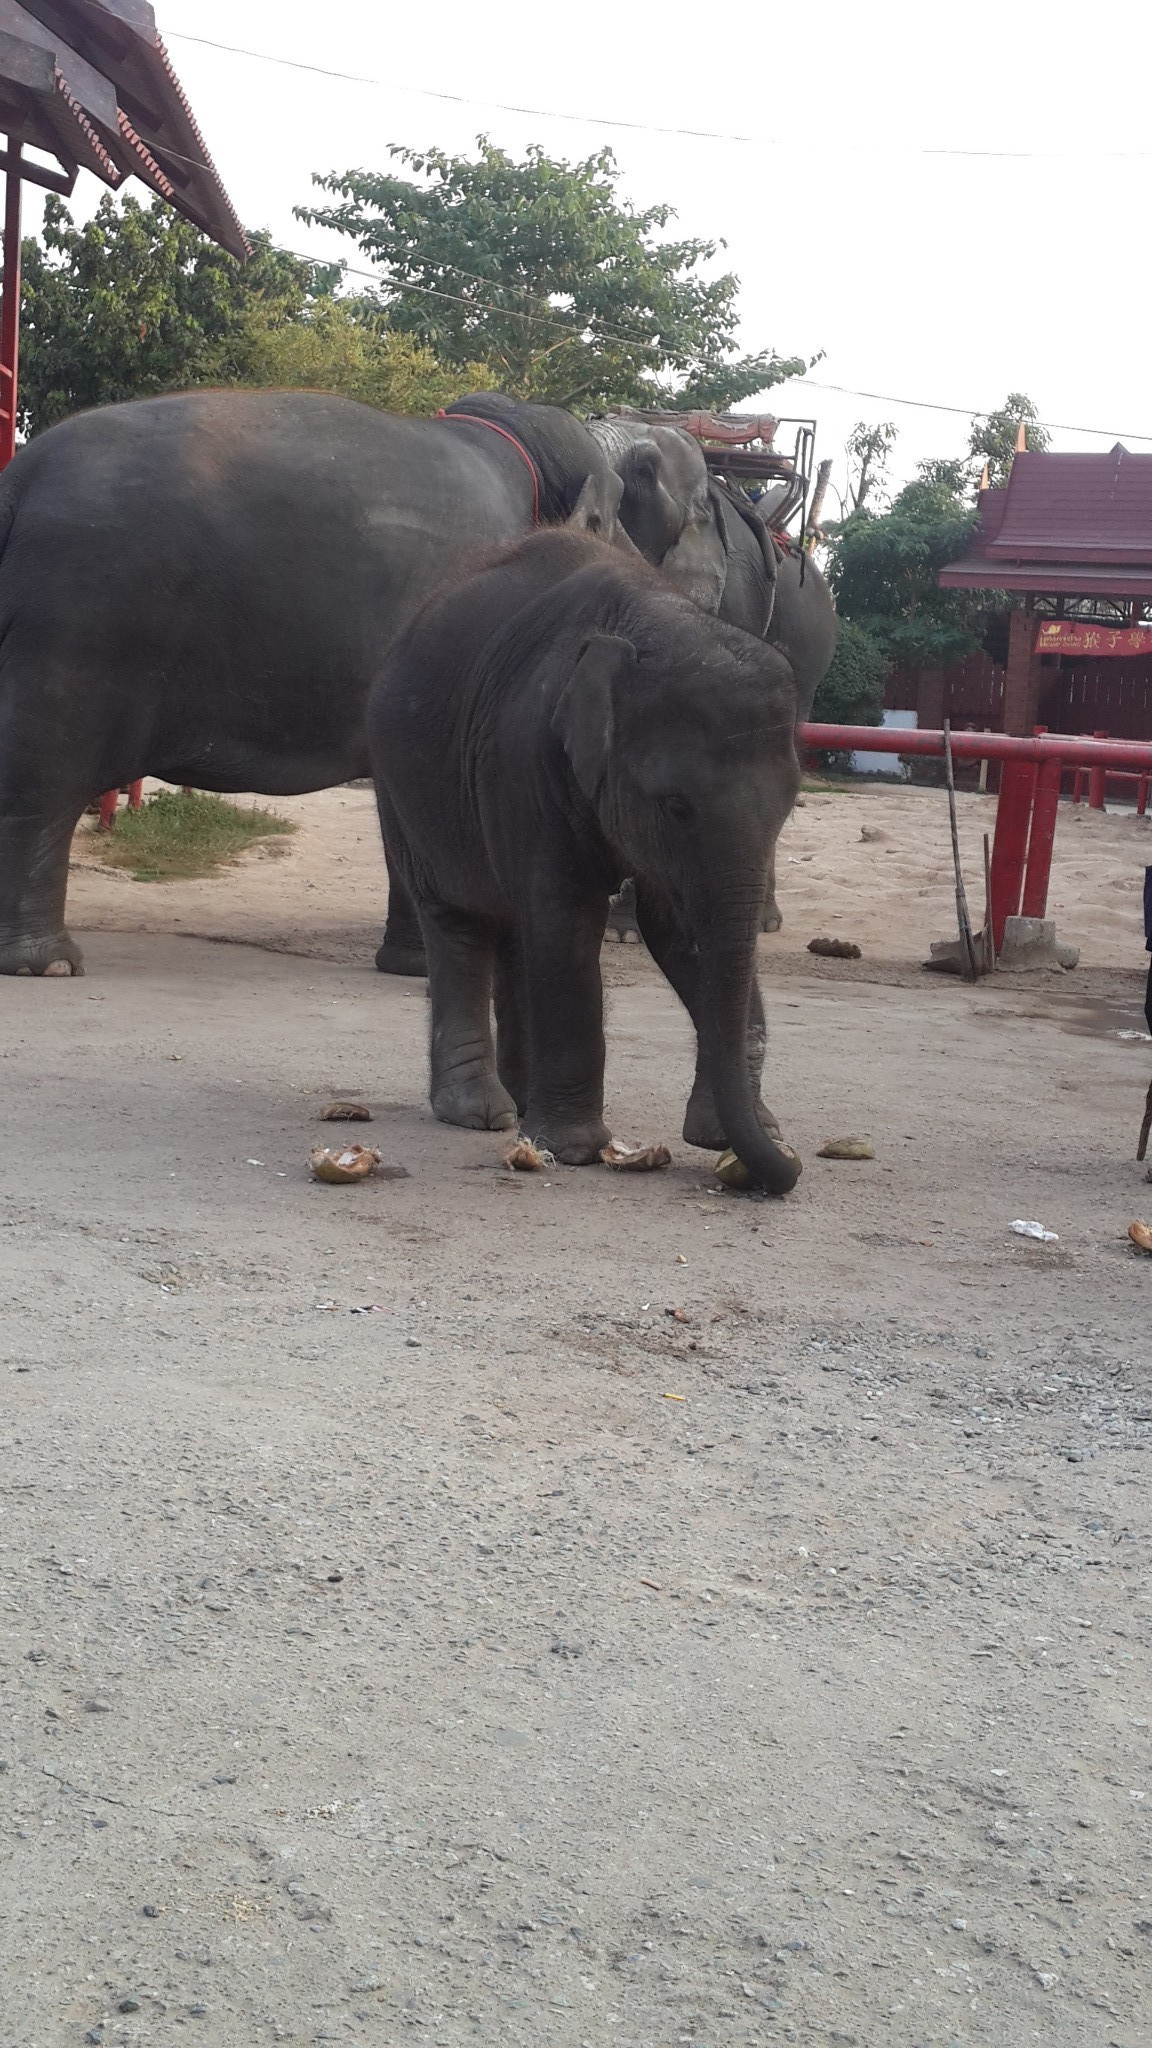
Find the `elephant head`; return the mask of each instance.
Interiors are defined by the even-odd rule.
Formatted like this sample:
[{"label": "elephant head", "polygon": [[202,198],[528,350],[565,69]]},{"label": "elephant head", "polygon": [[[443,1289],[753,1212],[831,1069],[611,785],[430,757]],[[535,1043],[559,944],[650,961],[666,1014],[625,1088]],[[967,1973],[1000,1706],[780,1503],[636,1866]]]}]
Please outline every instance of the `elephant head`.
[{"label": "elephant head", "polygon": [[800,783],[793,742],[794,688],[786,661],[751,638],[672,600],[629,619],[627,606],[612,631],[585,640],[558,695],[552,719],[578,787],[597,815],[602,834],[620,861],[672,906],[697,959],[697,1034],[724,1131],[755,1180],[774,1193],[788,1192],[798,1178],[799,1162],[763,1128],[757,1112],[746,1052],[757,937],[771,850]]},{"label": "elephant head", "polygon": [[727,555],[710,495],[708,471],[698,442],[678,429],[613,416],[589,422],[589,428],[623,482],[619,522],[639,553],[659,570],[670,586],[710,613],[719,611],[727,574]]}]

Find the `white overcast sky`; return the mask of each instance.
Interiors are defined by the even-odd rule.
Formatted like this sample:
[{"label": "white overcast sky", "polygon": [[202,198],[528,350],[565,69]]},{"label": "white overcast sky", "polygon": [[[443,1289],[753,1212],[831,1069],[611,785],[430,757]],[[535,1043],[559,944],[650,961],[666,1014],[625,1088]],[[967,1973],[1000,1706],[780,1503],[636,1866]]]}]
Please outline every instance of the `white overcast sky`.
[{"label": "white overcast sky", "polygon": [[[813,374],[819,381],[949,407],[990,409],[1012,388],[1028,391],[1045,419],[1103,433],[1054,432],[1057,448],[1103,448],[1119,435],[1152,450],[1151,302],[1148,255],[1152,135],[1144,110],[1152,47],[1152,10],[1145,0],[970,0],[961,8],[930,0],[822,0],[822,4],[637,5],[637,0],[587,0],[578,8],[505,0],[398,5],[369,0],[156,0],[158,21],[207,142],[243,221],[304,252],[355,254],[350,244],[294,221],[292,205],[309,200],[311,172],[385,165],[388,142],[468,150],[479,131],[518,154],[532,141],[571,159],[610,143],[632,203],[669,202],[684,232],[726,240],[724,262],[741,278],[742,345],[826,357]],[[898,422],[897,471],[906,476],[922,455],[963,452],[968,418],[793,384],[772,395],[773,409],[817,416],[820,452],[835,456],[842,482],[844,438],[856,418]],[[205,48],[179,32],[373,78],[378,84],[345,83]],[[749,136],[751,141],[704,140],[607,126],[610,119]],[[552,120],[499,110],[505,101],[576,117]]]}]

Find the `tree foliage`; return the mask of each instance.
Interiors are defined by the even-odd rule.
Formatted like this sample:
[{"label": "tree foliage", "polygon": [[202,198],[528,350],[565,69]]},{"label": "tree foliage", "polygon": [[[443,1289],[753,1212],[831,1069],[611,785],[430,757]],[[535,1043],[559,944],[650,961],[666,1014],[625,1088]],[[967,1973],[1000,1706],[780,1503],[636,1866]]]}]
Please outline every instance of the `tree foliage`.
[{"label": "tree foliage", "polygon": [[972,420],[969,442],[969,456],[980,466],[987,462],[991,486],[1003,486],[1007,481],[1021,425],[1025,426],[1028,450],[1041,453],[1049,448],[1050,438],[1048,430],[1038,423],[1036,406],[1025,393],[1015,392],[1009,394],[1002,408]]},{"label": "tree foliage", "polygon": [[882,721],[885,685],[891,668],[890,660],[873,634],[867,628],[843,617],[839,624],[836,650],[831,663],[816,692],[811,715],[813,720],[832,724],[879,725]]},{"label": "tree foliage", "polygon": [[105,196],[92,219],[78,228],[60,199],[47,200],[42,241],[24,241],[21,355],[21,426],[25,433],[40,431],[80,409],[203,383],[243,380],[248,341],[257,322],[274,325],[298,319],[316,299],[330,294],[339,276],[339,267],[314,265],[274,247],[267,236],[253,236],[254,254],[242,266],[160,201],[145,206],[130,197],[119,203]]},{"label": "tree foliage", "polygon": [[536,145],[519,161],[480,136],[475,158],[391,145],[388,155],[416,175],[357,170],[316,179],[333,203],[297,210],[301,218],[348,235],[381,272],[381,297],[393,329],[406,332],[448,365],[483,360],[502,388],[522,397],[591,407],[615,402],[728,405],[803,371],[805,362],[768,351],[749,357],[735,354],[737,280],[730,272],[711,279],[699,274],[720,245],[692,238],[660,240],[673,211],[664,204],[637,211],[619,196],[616,160],[607,148],[575,163],[549,157]]},{"label": "tree foliage", "polygon": [[974,525],[975,512],[948,480],[940,478],[938,465],[930,464],[897,494],[886,514],[855,514],[838,529],[832,542],[831,579],[840,614],[865,630],[890,661],[911,666],[938,665],[972,651],[979,644],[984,616],[989,608],[989,593],[941,590],[937,581],[939,569],[962,554]]},{"label": "tree foliage", "polygon": [[849,500],[851,513],[864,511],[870,493],[882,486],[887,474],[889,456],[899,433],[894,423],[888,422],[871,425],[859,420],[853,427],[846,444],[849,473]]},{"label": "tree foliage", "polygon": [[90,407],[206,384],[309,387],[332,390],[396,412],[426,413],[494,380],[483,364],[443,365],[410,334],[393,331],[376,300],[335,296],[342,266],[314,264],[274,246],[266,235],[252,235],[253,256],[242,266],[162,203],[104,199],[91,221],[78,228],[59,199],[47,201],[42,241],[26,240],[23,249],[24,289],[21,360],[21,429],[26,435],[40,431],[73,413]]}]

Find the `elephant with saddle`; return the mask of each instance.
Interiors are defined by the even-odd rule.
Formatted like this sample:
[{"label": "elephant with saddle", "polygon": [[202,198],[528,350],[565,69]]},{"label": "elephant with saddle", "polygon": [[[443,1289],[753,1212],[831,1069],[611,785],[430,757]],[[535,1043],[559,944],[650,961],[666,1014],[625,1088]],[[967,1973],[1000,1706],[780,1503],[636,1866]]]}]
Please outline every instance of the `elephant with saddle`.
[{"label": "elephant with saddle", "polygon": [[[766,1033],[754,962],[770,849],[796,795],[795,688],[787,662],[774,650],[681,597],[639,560],[628,561],[584,536],[541,533],[427,604],[387,652],[368,707],[369,740],[388,861],[415,899],[427,951],[432,1016],[431,1101],[439,1119],[470,1128],[523,1129],[565,1164],[591,1163],[610,1140],[604,1117],[604,1037],[600,955],[610,894],[633,875],[640,930],[697,1027],[697,1069],[684,1127],[686,1141],[713,1149],[731,1144],[757,1183],[776,1194],[792,1188],[801,1169],[759,1096]],[[489,1010],[494,994],[497,1032],[493,1048]]]},{"label": "elephant with saddle", "polygon": [[[432,590],[466,571],[472,558],[544,524],[568,522],[610,538],[622,487],[587,430],[564,410],[475,397],[438,419],[399,418],[334,395],[236,391],[202,391],[105,408],[67,420],[21,449],[0,480],[0,973],[81,971],[81,954],[64,923],[69,850],[77,820],[96,793],[149,775],[210,791],[297,794],[368,774],[364,705],[382,650]],[[379,965],[422,972],[414,915],[397,905]]]},{"label": "elephant with saddle", "polygon": [[[680,429],[611,414],[588,424],[624,485],[618,517],[631,541],[673,586],[726,621],[766,640],[787,658],[795,678],[798,722],[809,718],[815,693],[831,662],[836,647],[837,621],[828,585],[815,563],[771,525],[781,494],[774,492],[755,502],[745,492],[710,474],[698,441]],[[761,929],[771,932],[781,927],[773,869],[769,876]],[[621,936],[634,927],[627,897],[609,920]]]}]

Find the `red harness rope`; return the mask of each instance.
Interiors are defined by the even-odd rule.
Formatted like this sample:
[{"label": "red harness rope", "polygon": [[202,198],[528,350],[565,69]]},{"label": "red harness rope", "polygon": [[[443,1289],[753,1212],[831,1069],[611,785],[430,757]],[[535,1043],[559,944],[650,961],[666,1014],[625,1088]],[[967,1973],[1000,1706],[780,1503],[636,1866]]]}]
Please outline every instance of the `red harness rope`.
[{"label": "red harness rope", "polygon": [[539,477],[535,464],[523,444],[508,430],[494,421],[481,416],[448,412],[442,409],[435,414],[437,418],[450,421],[459,420],[487,427],[499,435],[514,448],[526,466],[532,479],[533,495],[533,525],[539,525],[540,509],[540,486]]}]

